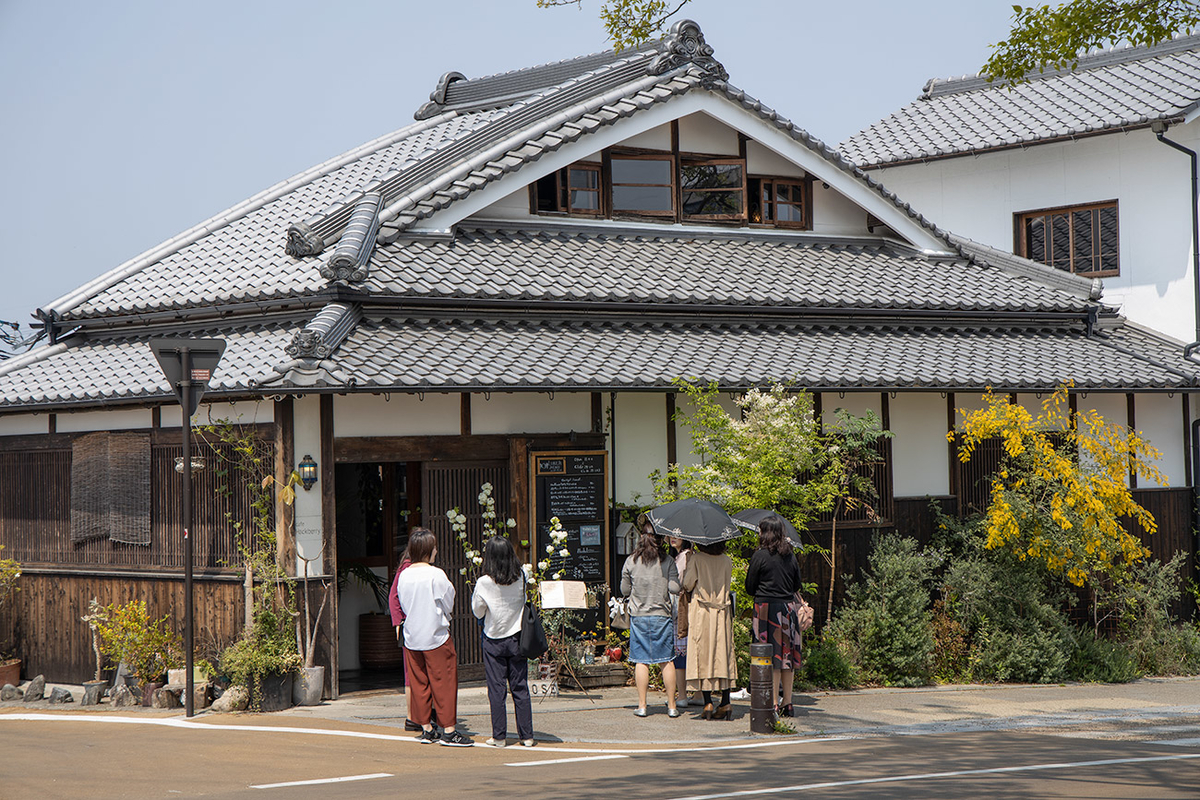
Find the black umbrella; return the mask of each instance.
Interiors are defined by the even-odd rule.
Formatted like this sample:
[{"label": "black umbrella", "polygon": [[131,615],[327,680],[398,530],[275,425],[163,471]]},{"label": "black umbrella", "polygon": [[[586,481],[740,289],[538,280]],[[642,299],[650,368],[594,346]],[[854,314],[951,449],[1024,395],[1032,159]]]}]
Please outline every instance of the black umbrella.
[{"label": "black umbrella", "polygon": [[659,535],[682,538],[697,544],[710,544],[738,537],[742,533],[730,515],[716,503],[694,498],[684,498],[647,511],[647,518]]},{"label": "black umbrella", "polygon": [[763,509],[749,509],[733,514],[734,523],[748,530],[758,531],[761,521],[770,516],[778,516],[782,522],[785,535],[794,546],[801,546],[802,542],[799,533],[792,523],[775,511]]}]

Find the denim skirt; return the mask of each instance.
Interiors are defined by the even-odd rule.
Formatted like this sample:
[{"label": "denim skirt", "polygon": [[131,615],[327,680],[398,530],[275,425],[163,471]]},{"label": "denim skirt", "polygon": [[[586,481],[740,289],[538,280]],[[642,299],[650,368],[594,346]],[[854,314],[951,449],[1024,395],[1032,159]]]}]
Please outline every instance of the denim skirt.
[{"label": "denim skirt", "polygon": [[675,653],[675,629],[673,620],[668,616],[631,616],[629,659],[636,664],[663,664],[673,660]]}]

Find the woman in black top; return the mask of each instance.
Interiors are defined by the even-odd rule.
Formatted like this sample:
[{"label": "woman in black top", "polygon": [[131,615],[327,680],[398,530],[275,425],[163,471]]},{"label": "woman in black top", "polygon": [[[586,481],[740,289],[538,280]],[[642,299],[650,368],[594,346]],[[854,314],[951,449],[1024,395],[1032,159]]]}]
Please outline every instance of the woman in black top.
[{"label": "woman in black top", "polygon": [[802,630],[796,615],[798,604],[795,597],[801,582],[798,564],[790,543],[784,534],[783,524],[778,516],[770,516],[760,522],[759,546],[750,559],[745,580],[746,592],[754,597],[753,637],[755,641],[772,644],[772,658],[773,697],[777,699],[782,688],[782,701],[778,708],[779,716],[793,716],[792,691],[794,672],[801,662]]}]

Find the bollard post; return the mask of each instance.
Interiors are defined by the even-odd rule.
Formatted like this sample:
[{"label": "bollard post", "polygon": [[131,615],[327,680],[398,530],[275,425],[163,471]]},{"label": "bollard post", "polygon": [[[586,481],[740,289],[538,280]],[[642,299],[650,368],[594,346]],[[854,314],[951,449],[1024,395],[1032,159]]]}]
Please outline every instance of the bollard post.
[{"label": "bollard post", "polygon": [[750,690],[751,698],[750,729],[752,733],[772,733],[774,729],[774,694],[771,663],[773,651],[771,644],[754,642],[749,645],[750,657]]}]

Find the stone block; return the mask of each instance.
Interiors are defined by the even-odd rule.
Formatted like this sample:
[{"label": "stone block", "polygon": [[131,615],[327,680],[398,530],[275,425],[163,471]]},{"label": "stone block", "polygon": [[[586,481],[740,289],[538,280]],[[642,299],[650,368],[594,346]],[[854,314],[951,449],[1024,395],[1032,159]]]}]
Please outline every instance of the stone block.
[{"label": "stone block", "polygon": [[43,675],[38,675],[30,681],[25,690],[23,701],[27,703],[40,701],[44,699],[45,687],[45,679]]},{"label": "stone block", "polygon": [[107,682],[101,681],[90,681],[83,684],[84,692],[80,702],[81,706],[99,705],[107,688]]},{"label": "stone block", "polygon": [[6,684],[2,687],[0,687],[0,701],[8,701],[17,700],[21,698],[23,694],[22,690],[12,684]]},{"label": "stone block", "polygon": [[140,698],[134,695],[127,685],[122,684],[114,688],[110,693],[110,699],[114,707],[126,708],[140,705]]},{"label": "stone block", "polygon": [[150,707],[158,709],[176,709],[182,706],[179,696],[175,693],[164,687],[155,689],[151,697]]},{"label": "stone block", "polygon": [[54,705],[74,702],[74,697],[70,691],[62,687],[53,687],[50,695],[48,699],[49,704]]}]

